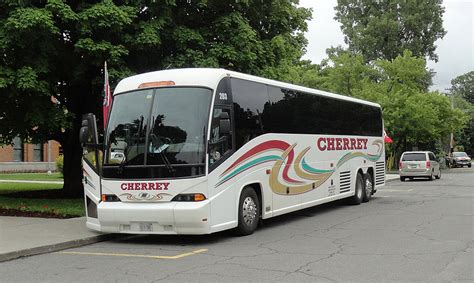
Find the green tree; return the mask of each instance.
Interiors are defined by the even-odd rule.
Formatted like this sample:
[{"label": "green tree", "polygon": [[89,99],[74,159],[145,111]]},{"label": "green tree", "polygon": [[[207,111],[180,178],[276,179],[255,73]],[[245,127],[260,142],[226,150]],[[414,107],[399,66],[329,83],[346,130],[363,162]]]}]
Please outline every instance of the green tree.
[{"label": "green tree", "polygon": [[449,94],[451,96],[453,107],[465,113],[469,118],[467,125],[464,130],[459,133],[455,135],[455,140],[457,144],[463,146],[465,151],[472,155],[474,152],[474,70],[467,73],[459,76],[455,78],[451,81],[451,86]]},{"label": "green tree", "polygon": [[80,163],[82,151],[78,141],[78,131],[83,113],[92,112],[100,114],[103,75],[100,69],[106,59],[109,63],[109,72],[112,85],[122,78],[135,73],[173,67],[222,67],[253,74],[273,74],[278,77],[278,71],[298,63],[306,45],[306,40],[303,35],[307,28],[306,22],[310,17],[310,11],[296,6],[299,0],[253,0],[231,1],[207,0],[132,0],[128,1],[114,0],[94,1],[78,0],[74,1],[52,0],[5,0],[0,2],[0,95],[0,143],[8,143],[17,135],[37,142],[54,139],[60,142],[64,151],[64,193],[70,195],[80,195],[82,186],[81,180],[82,174]]},{"label": "green tree", "polygon": [[453,95],[458,95],[462,97],[469,102],[474,105],[474,71],[470,71],[451,80],[451,84],[450,93]]},{"label": "green tree", "polygon": [[339,48],[331,48],[327,50],[328,58],[322,61],[321,65],[322,69],[321,73],[323,77],[322,88],[340,94],[351,96],[357,96],[357,93],[360,92],[364,85],[373,80],[376,73],[372,66],[366,64],[363,56],[359,54],[354,54],[352,52]]},{"label": "green tree", "polygon": [[346,42],[352,51],[363,54],[368,61],[379,59],[393,59],[402,54],[404,50],[408,49],[417,57],[429,56],[430,59],[437,61],[435,41],[443,37],[446,33],[442,25],[442,17],[444,10],[440,0],[382,0],[378,1],[370,0],[338,0],[335,19],[341,23]]}]

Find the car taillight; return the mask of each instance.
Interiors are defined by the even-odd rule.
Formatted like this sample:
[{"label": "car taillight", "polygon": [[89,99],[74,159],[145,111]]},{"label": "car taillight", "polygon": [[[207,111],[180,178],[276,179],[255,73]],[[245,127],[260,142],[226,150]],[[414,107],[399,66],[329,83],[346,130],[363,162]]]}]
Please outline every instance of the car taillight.
[{"label": "car taillight", "polygon": [[403,163],[401,160],[399,163],[399,168],[402,169],[403,167]]},{"label": "car taillight", "polygon": [[430,168],[431,166],[430,161],[426,161],[426,168]]}]

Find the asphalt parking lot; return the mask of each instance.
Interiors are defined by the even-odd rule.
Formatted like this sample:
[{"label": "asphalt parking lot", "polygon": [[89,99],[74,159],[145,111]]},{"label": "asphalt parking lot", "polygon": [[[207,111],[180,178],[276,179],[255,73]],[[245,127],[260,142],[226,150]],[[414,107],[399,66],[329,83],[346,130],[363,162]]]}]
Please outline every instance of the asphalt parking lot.
[{"label": "asphalt parking lot", "polygon": [[252,235],[245,237],[236,237],[229,232],[200,236],[134,236],[53,253],[29,257],[0,263],[1,282],[22,281],[75,282],[98,281],[171,281],[175,282],[192,281],[232,282],[269,281],[297,282],[368,281],[474,281],[474,255],[473,250],[474,228],[473,208],[474,204],[474,170],[470,168],[457,168],[443,172],[442,179],[433,181],[418,180],[405,182],[395,181],[380,189],[371,201],[357,206],[349,206],[339,202],[308,209],[268,220]]}]

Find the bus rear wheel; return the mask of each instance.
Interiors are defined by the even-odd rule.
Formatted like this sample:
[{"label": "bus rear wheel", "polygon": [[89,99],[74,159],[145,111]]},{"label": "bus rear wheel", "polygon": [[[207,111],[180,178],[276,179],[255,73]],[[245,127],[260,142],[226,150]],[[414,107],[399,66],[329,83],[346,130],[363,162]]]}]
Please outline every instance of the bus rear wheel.
[{"label": "bus rear wheel", "polygon": [[349,203],[353,205],[358,205],[363,201],[364,189],[364,184],[363,179],[364,179],[360,173],[357,173],[357,175],[355,185],[355,194],[349,199]]},{"label": "bus rear wheel", "polygon": [[255,191],[252,187],[247,187],[242,190],[239,202],[238,215],[238,225],[236,231],[238,235],[249,235],[253,233],[256,229],[258,225],[259,221],[260,213],[260,207],[258,197]]},{"label": "bus rear wheel", "polygon": [[366,175],[365,173],[364,182],[364,187],[363,202],[367,202],[371,199],[373,191],[373,180],[372,176],[369,171]]}]

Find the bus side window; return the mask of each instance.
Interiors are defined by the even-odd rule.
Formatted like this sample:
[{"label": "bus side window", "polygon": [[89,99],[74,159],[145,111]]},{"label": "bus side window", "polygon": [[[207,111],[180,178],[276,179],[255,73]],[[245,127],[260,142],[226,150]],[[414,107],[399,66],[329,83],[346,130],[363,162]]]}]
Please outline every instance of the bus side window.
[{"label": "bus side window", "polygon": [[[209,145],[209,164],[211,165],[216,162],[220,159],[227,153],[229,153],[232,149],[232,133],[222,134],[219,127],[222,112],[227,112],[230,118],[231,116],[230,108],[223,108],[215,107],[213,111],[213,115],[212,119],[211,130]],[[232,120],[231,123],[232,126]]]},{"label": "bus side window", "polygon": [[251,140],[265,133],[265,126],[263,123],[262,115],[266,104],[268,104],[268,95],[267,86],[264,84],[240,79],[232,78],[231,83],[233,101],[235,125],[235,133],[236,151]]}]

